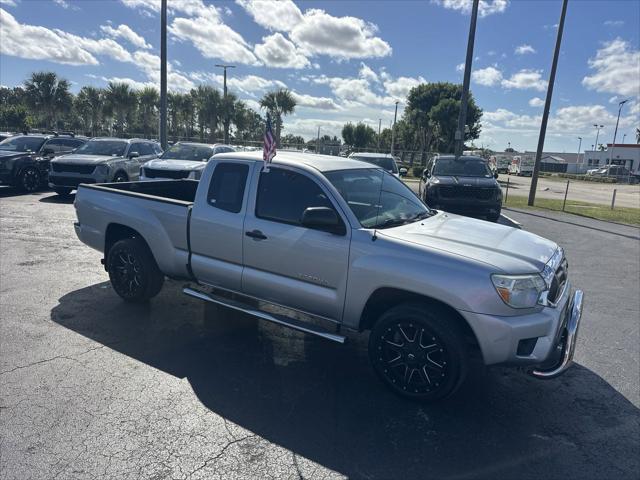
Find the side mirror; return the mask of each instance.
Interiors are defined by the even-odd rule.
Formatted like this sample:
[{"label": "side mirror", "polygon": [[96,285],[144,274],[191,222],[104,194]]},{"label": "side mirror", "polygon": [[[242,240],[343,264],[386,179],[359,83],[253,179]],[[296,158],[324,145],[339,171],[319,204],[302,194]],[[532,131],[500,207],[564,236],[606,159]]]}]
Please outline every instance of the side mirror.
[{"label": "side mirror", "polygon": [[343,223],[337,214],[333,209],[326,207],[309,207],[302,213],[301,223],[304,227],[312,229],[320,230],[339,235],[343,235],[346,234],[346,229]]},{"label": "side mirror", "polygon": [[493,175],[493,176],[496,180],[497,178],[498,180],[499,174],[496,170]]},{"label": "side mirror", "polygon": [[45,156],[50,156],[54,154],[55,153],[53,149],[49,148],[44,148],[42,151],[42,155]]},{"label": "side mirror", "polygon": [[423,172],[423,178],[428,179],[426,178],[430,178],[431,174],[429,170],[427,169],[426,168]]},{"label": "side mirror", "polygon": [[139,152],[135,151],[128,153],[128,158],[132,159],[135,158],[140,157]]}]

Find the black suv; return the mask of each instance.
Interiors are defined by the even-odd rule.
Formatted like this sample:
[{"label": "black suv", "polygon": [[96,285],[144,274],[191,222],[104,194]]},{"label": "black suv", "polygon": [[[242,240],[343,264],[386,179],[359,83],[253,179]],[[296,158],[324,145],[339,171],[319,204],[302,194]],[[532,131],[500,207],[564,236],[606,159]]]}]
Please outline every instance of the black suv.
[{"label": "black suv", "polygon": [[484,159],[473,156],[462,156],[457,158],[452,156],[437,156],[430,167],[424,170],[419,189],[419,194],[430,207],[456,213],[485,216],[491,221],[497,221],[500,215],[502,204],[502,192],[497,180],[497,172],[493,173]]},{"label": "black suv", "polygon": [[85,143],[87,139],[83,137],[77,137],[71,133],[63,134],[54,133],[50,134],[27,134],[12,136],[0,142],[0,183],[8,184],[27,192],[34,192],[47,183],[50,160],[56,156],[69,153]]}]

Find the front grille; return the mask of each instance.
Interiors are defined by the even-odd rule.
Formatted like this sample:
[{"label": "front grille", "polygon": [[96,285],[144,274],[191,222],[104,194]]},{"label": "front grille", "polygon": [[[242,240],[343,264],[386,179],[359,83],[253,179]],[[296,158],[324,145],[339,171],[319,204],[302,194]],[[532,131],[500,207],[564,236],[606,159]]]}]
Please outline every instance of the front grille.
[{"label": "front grille", "polygon": [[93,173],[96,167],[95,165],[71,164],[65,164],[57,162],[52,162],[51,164],[54,172],[69,172],[83,174],[89,174]]},{"label": "front grille", "polygon": [[165,178],[178,179],[187,178],[191,171],[166,170],[148,168],[144,167],[144,173],[145,177],[150,178]]},{"label": "front grille", "polygon": [[459,198],[470,199],[487,200],[491,199],[493,195],[495,195],[494,189],[490,188],[474,187],[469,187],[458,185],[454,186],[442,186],[439,190],[440,196],[444,198]]},{"label": "front grille", "polygon": [[50,176],[49,181],[53,184],[58,186],[71,187],[76,187],[82,183],[96,183],[94,179],[88,178],[71,177],[59,176]]},{"label": "front grille", "polygon": [[554,303],[558,300],[559,295],[561,294],[568,279],[568,263],[566,259],[563,259],[556,271],[549,290],[548,296],[548,300]]}]

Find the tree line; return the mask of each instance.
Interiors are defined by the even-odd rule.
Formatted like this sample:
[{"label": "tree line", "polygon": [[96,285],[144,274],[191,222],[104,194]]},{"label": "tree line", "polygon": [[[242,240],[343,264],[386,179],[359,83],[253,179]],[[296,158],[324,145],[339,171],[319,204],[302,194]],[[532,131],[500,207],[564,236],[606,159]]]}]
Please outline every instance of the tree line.
[{"label": "tree line", "polygon": [[[411,89],[406,99],[405,109],[401,119],[395,124],[394,151],[400,150],[450,153],[454,151],[455,139],[462,89],[462,85],[446,82],[440,82],[419,85]],[[342,136],[345,144],[357,149],[371,149],[390,150],[392,138],[392,128],[384,128],[379,134],[371,127],[361,122],[357,124],[347,123],[342,130]],[[480,136],[482,110],[477,106],[470,91],[464,140],[471,141]]]},{"label": "tree line", "polygon": [[[135,91],[127,83],[109,82],[106,88],[83,86],[77,94],[71,93],[71,83],[52,72],[35,72],[20,86],[12,88],[0,87],[0,128],[20,132],[35,128],[51,130],[72,131],[91,136],[143,136],[147,138],[157,138],[159,129],[159,112],[160,96],[158,90],[149,86]],[[167,97],[167,125],[169,140],[190,139],[211,142],[233,135],[234,141],[262,141],[265,127],[265,118],[231,93],[225,96],[217,89],[209,85],[201,85],[185,93],[169,93]],[[296,103],[289,90],[284,89],[268,92],[260,101],[261,107],[271,115],[277,140],[279,142],[285,116],[294,112]]]}]

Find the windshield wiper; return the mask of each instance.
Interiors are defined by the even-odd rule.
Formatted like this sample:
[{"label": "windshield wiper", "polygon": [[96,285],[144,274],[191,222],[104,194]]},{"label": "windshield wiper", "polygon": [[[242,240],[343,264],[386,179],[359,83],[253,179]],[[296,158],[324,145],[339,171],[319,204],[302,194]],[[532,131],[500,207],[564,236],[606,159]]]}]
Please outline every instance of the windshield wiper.
[{"label": "windshield wiper", "polygon": [[381,229],[394,227],[403,225],[415,222],[432,216],[436,214],[430,211],[426,211],[407,218],[399,218],[389,219],[381,223],[374,226],[373,228]]}]

